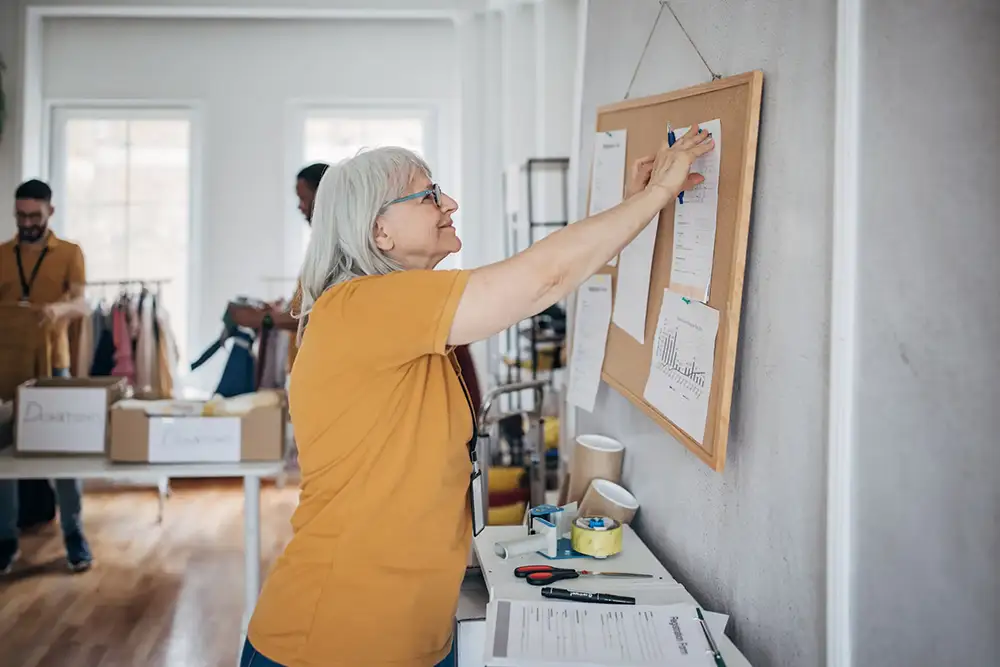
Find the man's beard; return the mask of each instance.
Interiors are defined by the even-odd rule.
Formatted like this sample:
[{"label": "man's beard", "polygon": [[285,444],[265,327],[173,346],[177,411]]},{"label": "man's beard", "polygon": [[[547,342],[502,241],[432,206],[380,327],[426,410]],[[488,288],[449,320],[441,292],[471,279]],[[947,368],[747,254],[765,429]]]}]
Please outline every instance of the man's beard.
[{"label": "man's beard", "polygon": [[41,239],[47,231],[47,225],[40,225],[42,226],[20,227],[18,229],[18,237],[20,242],[33,243]]}]

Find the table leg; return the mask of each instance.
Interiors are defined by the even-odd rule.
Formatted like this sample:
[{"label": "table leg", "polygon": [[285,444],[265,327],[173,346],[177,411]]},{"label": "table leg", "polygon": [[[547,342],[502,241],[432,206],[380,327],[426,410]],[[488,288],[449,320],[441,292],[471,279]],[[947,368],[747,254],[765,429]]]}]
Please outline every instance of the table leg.
[{"label": "table leg", "polygon": [[245,606],[241,629],[240,645],[237,657],[242,650],[242,646],[246,636],[247,628],[259,594],[261,577],[260,568],[261,553],[260,534],[260,478],[255,476],[245,476],[244,481],[244,541],[245,563]]},{"label": "table leg", "polygon": [[169,478],[165,477],[161,477],[158,481],[158,514],[157,523],[162,524],[164,516],[165,504],[166,499],[169,493]]}]

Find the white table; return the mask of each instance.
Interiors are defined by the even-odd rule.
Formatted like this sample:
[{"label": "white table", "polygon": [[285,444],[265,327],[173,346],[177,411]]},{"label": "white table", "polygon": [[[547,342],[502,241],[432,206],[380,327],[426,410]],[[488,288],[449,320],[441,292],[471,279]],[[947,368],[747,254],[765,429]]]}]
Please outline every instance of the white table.
[{"label": "white table", "polygon": [[260,528],[260,479],[279,475],[284,469],[284,461],[223,463],[133,464],[113,463],[102,457],[46,456],[15,456],[11,447],[0,452],[0,479],[55,479],[150,480],[154,482],[162,478],[243,478],[244,496],[245,604],[241,626],[240,651],[245,637],[247,627],[259,594],[261,583]]},{"label": "white table", "polygon": [[[636,604],[666,605],[680,603],[699,605],[686,589],[674,579],[630,527],[626,524],[623,528],[623,547],[621,553],[605,560],[577,559],[550,560],[534,552],[524,556],[503,560],[494,553],[494,543],[526,536],[526,528],[522,526],[488,526],[474,541],[475,550],[491,601],[499,598],[510,600],[536,600],[540,598],[539,589],[514,576],[513,571],[517,566],[531,564],[544,564],[577,569],[592,569],[653,574],[656,580],[637,579],[583,578],[572,580],[571,589],[625,595],[636,598]],[[727,667],[751,667],[749,663],[726,635],[715,636]]]}]

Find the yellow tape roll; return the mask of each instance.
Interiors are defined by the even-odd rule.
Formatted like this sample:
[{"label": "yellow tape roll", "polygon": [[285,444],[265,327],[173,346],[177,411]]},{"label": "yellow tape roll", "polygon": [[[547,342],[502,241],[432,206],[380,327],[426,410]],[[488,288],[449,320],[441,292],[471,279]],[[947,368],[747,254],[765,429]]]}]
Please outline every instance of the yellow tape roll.
[{"label": "yellow tape roll", "polygon": [[622,549],[622,531],[621,524],[613,518],[607,517],[578,517],[573,523],[571,531],[571,546],[577,552],[597,558],[605,558],[620,553]]}]

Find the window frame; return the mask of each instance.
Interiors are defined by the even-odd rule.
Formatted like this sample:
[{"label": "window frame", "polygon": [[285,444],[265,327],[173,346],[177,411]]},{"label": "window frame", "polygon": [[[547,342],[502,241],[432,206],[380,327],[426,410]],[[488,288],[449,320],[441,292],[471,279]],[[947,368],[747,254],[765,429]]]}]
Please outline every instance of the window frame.
[{"label": "window frame", "polygon": [[[317,117],[355,119],[407,119],[418,118],[424,122],[424,156],[434,172],[434,179],[443,185],[445,192],[459,196],[457,160],[450,133],[441,129],[447,126],[449,102],[445,100],[319,100],[299,99],[289,101],[286,110],[287,127],[285,139],[286,185],[285,196],[284,275],[288,277],[298,276],[305,247],[304,220],[298,209],[298,201],[294,191],[295,175],[306,164],[305,149],[305,127],[308,119]],[[461,222],[456,216],[456,230],[461,233]],[[291,239],[304,239],[302,244],[295,243]]]},{"label": "window frame", "polygon": [[[65,127],[67,121],[78,119],[107,120],[131,120],[182,119],[190,122],[189,141],[189,200],[188,257],[183,271],[187,279],[186,301],[187,305],[186,330],[174,332],[183,340],[184,349],[189,350],[197,337],[202,291],[200,287],[203,276],[202,266],[204,262],[202,247],[203,237],[202,213],[203,199],[203,146],[204,106],[197,100],[155,100],[54,99],[46,101],[46,108],[43,141],[44,168],[43,175],[52,187],[57,214],[53,218],[51,227],[60,236],[64,231],[63,222],[58,214],[59,201],[64,198],[67,166],[64,151],[58,150],[65,145]],[[182,379],[188,375],[186,367],[183,362],[178,370]]]}]

